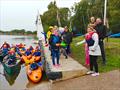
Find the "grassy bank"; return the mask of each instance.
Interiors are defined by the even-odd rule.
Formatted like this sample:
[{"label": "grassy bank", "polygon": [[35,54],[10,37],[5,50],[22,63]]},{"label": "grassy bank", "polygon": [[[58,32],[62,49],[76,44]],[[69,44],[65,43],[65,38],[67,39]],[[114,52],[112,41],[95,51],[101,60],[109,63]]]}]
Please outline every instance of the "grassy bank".
[{"label": "grassy bank", "polygon": [[[105,45],[106,55],[107,61],[107,65],[105,66],[102,65],[102,60],[100,56],[98,60],[99,67],[99,71],[101,72],[105,72],[117,69],[120,69],[120,38],[109,38],[108,41],[108,43],[106,39],[105,40]],[[72,57],[76,60],[83,65],[84,65],[85,61],[85,57],[84,46],[83,44],[78,46],[75,46],[75,43],[84,39],[83,37],[76,37],[75,39],[74,37],[72,44],[71,45],[72,53]]]}]

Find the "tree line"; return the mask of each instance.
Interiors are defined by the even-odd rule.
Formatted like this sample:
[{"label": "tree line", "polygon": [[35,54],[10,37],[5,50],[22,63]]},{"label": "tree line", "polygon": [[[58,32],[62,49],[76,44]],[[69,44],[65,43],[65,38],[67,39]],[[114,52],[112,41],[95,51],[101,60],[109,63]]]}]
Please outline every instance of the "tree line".
[{"label": "tree line", "polygon": [[4,31],[0,30],[0,34],[15,35],[36,35],[37,33],[37,31],[32,31],[34,32],[30,31],[26,31],[25,29],[13,29],[15,30],[8,31]]},{"label": "tree line", "polygon": [[[98,17],[102,18],[103,20],[104,14],[104,0],[82,0],[78,3],[76,3],[70,8],[72,9],[66,8],[58,8],[55,1],[50,3],[48,6],[48,10],[41,15],[41,19],[43,24],[43,29],[44,27],[45,32],[47,32],[49,26],[51,25],[55,25],[59,26],[58,19],[60,19],[61,25],[62,27],[68,25],[66,26],[72,27],[72,29],[73,33],[77,34],[79,33],[84,34],[86,31],[87,26],[89,22],[90,17],[93,16],[97,18]],[[108,0],[107,5],[107,18],[109,27],[108,32],[116,33],[120,32],[120,28],[119,30],[120,24],[120,12],[119,14],[120,10],[120,0]],[[73,17],[72,15],[71,17],[71,13],[74,13]]]}]

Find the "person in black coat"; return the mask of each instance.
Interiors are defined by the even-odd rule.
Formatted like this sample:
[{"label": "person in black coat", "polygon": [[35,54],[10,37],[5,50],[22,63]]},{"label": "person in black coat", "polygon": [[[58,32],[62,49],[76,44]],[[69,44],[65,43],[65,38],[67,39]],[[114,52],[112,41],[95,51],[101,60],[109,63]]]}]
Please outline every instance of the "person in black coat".
[{"label": "person in black coat", "polygon": [[69,31],[67,26],[65,26],[64,31],[62,35],[62,37],[64,41],[67,45],[67,49],[66,50],[67,54],[70,54],[71,53],[70,46],[70,45],[72,41],[72,33],[70,32]]},{"label": "person in black coat", "polygon": [[100,18],[97,18],[96,20],[96,24],[95,29],[97,32],[99,36],[99,43],[101,51],[103,63],[105,66],[106,62],[106,58],[104,46],[104,42],[103,41],[106,36],[107,27],[105,26]]}]

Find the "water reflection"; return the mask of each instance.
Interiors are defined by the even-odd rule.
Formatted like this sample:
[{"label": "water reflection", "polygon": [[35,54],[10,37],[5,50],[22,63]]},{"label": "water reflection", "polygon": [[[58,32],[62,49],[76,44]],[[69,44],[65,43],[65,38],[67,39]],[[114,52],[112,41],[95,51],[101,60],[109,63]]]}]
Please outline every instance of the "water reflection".
[{"label": "water reflection", "polygon": [[16,72],[12,75],[6,72],[5,68],[4,70],[4,74],[5,78],[8,82],[10,86],[14,84],[16,79],[17,79],[18,76],[20,72],[21,68],[20,64],[16,70]]}]

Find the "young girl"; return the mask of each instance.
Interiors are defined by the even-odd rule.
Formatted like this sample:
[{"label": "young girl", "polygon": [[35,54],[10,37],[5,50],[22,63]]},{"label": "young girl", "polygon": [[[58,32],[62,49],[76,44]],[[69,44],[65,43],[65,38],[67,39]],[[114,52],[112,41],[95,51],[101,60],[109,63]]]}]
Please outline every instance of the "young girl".
[{"label": "young girl", "polygon": [[[60,43],[61,43],[60,37],[59,37],[58,32],[55,29],[52,32],[51,36],[50,35],[49,43],[51,48],[52,62],[54,67],[55,66],[55,67],[57,66],[58,67],[60,66],[59,59],[60,59],[59,49],[60,50]],[[55,61],[57,61],[57,63]],[[55,59],[57,59],[55,60]]]},{"label": "young girl", "polygon": [[[88,33],[85,35],[85,40],[81,42],[86,42],[88,46],[89,50],[90,64],[90,71],[86,73],[88,74],[91,74],[93,76],[98,76],[99,75],[98,68],[97,60],[98,56],[101,56],[101,53],[100,48],[98,43],[99,41],[98,35],[92,27],[89,27],[87,30]],[[95,72],[94,73],[93,68],[95,68]],[[79,44],[81,43],[77,43],[77,45]]]}]

